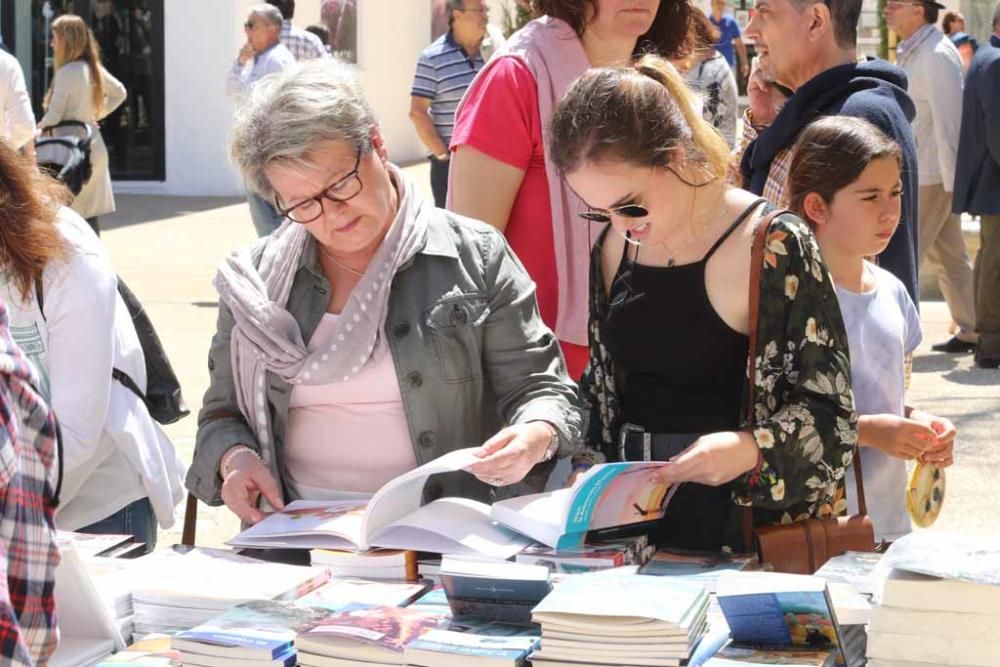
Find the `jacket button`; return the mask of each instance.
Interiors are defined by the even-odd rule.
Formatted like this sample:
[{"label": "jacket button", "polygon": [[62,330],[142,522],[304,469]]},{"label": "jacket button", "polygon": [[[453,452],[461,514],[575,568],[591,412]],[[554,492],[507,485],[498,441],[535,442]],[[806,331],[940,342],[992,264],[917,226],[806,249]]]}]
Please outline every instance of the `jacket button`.
[{"label": "jacket button", "polygon": [[398,322],[393,325],[392,330],[393,335],[398,338],[402,338],[406,336],[410,333],[411,327],[409,322],[401,321],[403,322]]},{"label": "jacket button", "polygon": [[436,434],[432,431],[423,431],[418,437],[418,442],[421,446],[425,448],[429,448],[433,447],[436,443]]},{"label": "jacket button", "polygon": [[456,303],[450,315],[451,324],[456,325],[464,325],[467,321],[467,313]]},{"label": "jacket button", "polygon": [[415,387],[419,387],[422,386],[423,380],[422,375],[418,372],[414,371],[407,375],[407,378],[411,385]]}]

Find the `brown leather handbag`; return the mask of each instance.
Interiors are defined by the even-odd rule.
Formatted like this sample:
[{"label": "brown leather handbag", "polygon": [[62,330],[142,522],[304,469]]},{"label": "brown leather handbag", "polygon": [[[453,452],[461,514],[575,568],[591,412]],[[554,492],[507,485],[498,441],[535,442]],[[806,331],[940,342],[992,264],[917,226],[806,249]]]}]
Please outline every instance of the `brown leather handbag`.
[{"label": "brown leather handbag", "polygon": [[[864,492],[860,452],[856,450],[853,462],[857,487],[859,515],[826,519],[808,519],[786,524],[769,525],[753,528],[752,508],[744,508],[744,537],[748,545],[753,545],[761,562],[771,564],[776,572],[812,574],[831,558],[849,551],[875,551],[874,525],[868,515]],[[756,349],[760,294],[760,283],[767,233],[773,219],[786,211],[776,210],[764,217],[755,233],[752,254],[749,303],[750,345],[748,423],[752,420],[755,383],[755,364],[753,360]]]}]

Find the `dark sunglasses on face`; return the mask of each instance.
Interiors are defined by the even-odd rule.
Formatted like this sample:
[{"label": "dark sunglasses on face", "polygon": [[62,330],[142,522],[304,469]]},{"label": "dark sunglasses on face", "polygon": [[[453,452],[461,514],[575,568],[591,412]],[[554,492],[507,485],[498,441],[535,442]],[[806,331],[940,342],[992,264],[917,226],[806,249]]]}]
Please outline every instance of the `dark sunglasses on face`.
[{"label": "dark sunglasses on face", "polygon": [[649,215],[649,211],[645,206],[638,204],[627,204],[622,206],[610,209],[599,209],[591,208],[590,210],[578,213],[580,217],[591,222],[602,223],[607,223],[611,222],[612,216],[616,215],[632,219],[645,217]]}]

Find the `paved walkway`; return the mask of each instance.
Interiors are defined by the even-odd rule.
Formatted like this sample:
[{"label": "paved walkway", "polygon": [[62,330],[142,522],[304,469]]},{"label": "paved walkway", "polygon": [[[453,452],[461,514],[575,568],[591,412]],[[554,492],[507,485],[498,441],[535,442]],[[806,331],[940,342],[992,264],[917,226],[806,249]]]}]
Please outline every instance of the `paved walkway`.
[{"label": "paved walkway", "polygon": [[[232,249],[251,243],[255,237],[244,201],[223,199],[120,196],[118,213],[103,220],[104,240],[117,269],[141,299],[156,325],[180,379],[188,405],[196,415],[207,384],[207,349],[215,327],[217,296],[210,283],[216,266]],[[946,506],[935,528],[1000,533],[1000,485],[993,483],[1000,478],[1000,371],[986,371],[971,367],[971,358],[930,353],[928,344],[946,338],[949,316],[942,302],[925,301],[922,307],[926,341],[916,359],[910,398],[913,405],[953,419],[960,429],[955,465],[949,472]],[[226,509],[200,506],[197,544],[207,546],[219,545],[238,531],[238,522]],[[187,462],[191,459],[196,428],[194,415],[166,428]],[[179,541],[180,520],[174,529],[160,533],[161,546]],[[425,165],[408,169],[420,184],[429,182]]]}]

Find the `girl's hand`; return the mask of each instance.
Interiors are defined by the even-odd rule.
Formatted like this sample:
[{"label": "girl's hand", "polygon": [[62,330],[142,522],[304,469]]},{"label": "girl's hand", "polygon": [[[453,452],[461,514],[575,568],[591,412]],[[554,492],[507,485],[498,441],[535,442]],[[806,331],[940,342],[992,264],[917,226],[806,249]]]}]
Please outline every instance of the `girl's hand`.
[{"label": "girl's hand", "polygon": [[873,447],[893,457],[908,460],[918,459],[935,446],[938,436],[932,427],[915,419],[888,414],[860,416],[858,426],[858,441],[861,446]]},{"label": "girl's hand", "polygon": [[702,436],[681,453],[670,459],[669,464],[661,468],[657,473],[659,481],[671,483],[694,482],[711,486],[718,486],[733,480],[756,466],[759,455],[759,449],[751,434],[743,432],[720,432]]},{"label": "girl's hand", "polygon": [[483,482],[497,487],[516,483],[522,480],[534,466],[544,458],[553,436],[553,427],[543,422],[530,422],[523,424],[517,424],[504,428],[482,445],[475,453],[481,460],[465,469]]},{"label": "girl's hand", "polygon": [[932,429],[936,435],[934,445],[919,457],[919,461],[936,465],[941,468],[946,468],[953,464],[953,454],[954,446],[958,431],[951,421],[946,418],[940,417],[918,410],[911,410],[910,419],[925,425]]}]

